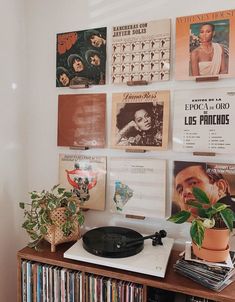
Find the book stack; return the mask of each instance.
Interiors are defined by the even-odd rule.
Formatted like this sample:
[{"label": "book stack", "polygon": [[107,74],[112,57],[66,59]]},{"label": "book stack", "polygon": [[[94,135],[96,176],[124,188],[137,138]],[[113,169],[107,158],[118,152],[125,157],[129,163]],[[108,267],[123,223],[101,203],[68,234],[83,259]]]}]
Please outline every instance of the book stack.
[{"label": "book stack", "polygon": [[186,243],[186,248],[183,256],[178,260],[174,266],[175,271],[187,277],[204,286],[217,292],[219,292],[230,284],[235,280],[235,252],[231,251],[229,256],[226,262],[218,263],[211,262],[207,262],[198,258],[193,254],[192,250],[191,243]]}]

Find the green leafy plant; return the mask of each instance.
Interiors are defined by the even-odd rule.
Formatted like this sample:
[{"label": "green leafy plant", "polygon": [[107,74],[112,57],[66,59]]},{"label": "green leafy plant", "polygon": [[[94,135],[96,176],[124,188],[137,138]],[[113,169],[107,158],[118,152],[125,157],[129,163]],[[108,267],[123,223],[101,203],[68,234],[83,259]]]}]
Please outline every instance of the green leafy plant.
[{"label": "green leafy plant", "polygon": [[47,234],[49,225],[53,225],[56,223],[52,221],[51,216],[52,211],[59,208],[65,208],[65,215],[66,219],[64,224],[58,226],[62,229],[64,236],[68,237],[74,229],[76,219],[81,226],[84,222],[84,216],[82,212],[78,207],[77,199],[74,196],[72,192],[68,191],[64,188],[59,187],[59,185],[55,185],[50,191],[42,190],[41,192],[33,191],[28,194],[30,194],[31,202],[30,203],[24,202],[20,202],[19,205],[24,211],[25,220],[21,226],[26,230],[30,237],[31,241],[27,246],[37,248],[44,237]]},{"label": "green leafy plant", "polygon": [[[233,231],[233,223],[235,220],[235,216],[234,212],[230,209],[228,205],[222,203],[218,200],[215,204],[211,204],[209,199],[205,192],[199,188],[194,187],[192,192],[196,200],[191,200],[186,203],[197,210],[197,215],[193,215],[190,230],[190,234],[193,241],[199,248],[201,248],[204,237],[205,230],[208,228],[227,228],[231,231]],[[175,223],[180,224],[188,221],[192,214],[190,211],[183,210],[171,216],[167,220]]]}]

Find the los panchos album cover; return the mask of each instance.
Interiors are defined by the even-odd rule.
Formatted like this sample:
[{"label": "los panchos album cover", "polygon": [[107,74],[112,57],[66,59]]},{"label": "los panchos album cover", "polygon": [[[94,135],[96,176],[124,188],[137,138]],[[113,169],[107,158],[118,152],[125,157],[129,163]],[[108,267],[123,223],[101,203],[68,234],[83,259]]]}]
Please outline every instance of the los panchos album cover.
[{"label": "los panchos album cover", "polygon": [[175,151],[190,152],[204,152],[227,153],[235,153],[235,142],[234,138],[235,120],[235,88],[214,88],[213,89],[187,90],[179,90],[174,92],[174,109],[173,132],[173,148]]}]

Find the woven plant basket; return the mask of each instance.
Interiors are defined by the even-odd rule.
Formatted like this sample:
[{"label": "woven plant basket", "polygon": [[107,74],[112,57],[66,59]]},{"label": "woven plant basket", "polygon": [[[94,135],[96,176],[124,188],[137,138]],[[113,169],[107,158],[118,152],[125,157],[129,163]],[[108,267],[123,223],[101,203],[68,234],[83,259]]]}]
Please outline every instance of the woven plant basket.
[{"label": "woven plant basket", "polygon": [[47,226],[48,230],[47,234],[44,236],[45,240],[49,242],[51,245],[51,252],[55,252],[56,250],[56,245],[67,242],[71,241],[75,241],[79,239],[80,235],[80,228],[79,224],[77,220],[74,221],[74,228],[69,236],[64,236],[63,232],[61,229],[61,225],[65,223],[66,221],[65,212],[66,208],[60,208],[53,210],[50,217],[53,223],[53,225],[49,225]]}]

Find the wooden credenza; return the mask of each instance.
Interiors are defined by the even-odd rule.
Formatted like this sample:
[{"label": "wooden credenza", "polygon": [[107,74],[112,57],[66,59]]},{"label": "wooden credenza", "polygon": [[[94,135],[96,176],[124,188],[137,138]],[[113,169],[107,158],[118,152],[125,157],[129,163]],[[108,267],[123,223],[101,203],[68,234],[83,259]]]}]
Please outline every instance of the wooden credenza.
[{"label": "wooden credenza", "polygon": [[144,298],[144,302],[147,302],[147,288],[152,287],[189,295],[201,297],[222,302],[235,302],[235,282],[231,284],[219,293],[217,293],[202,286],[180,275],[173,270],[173,265],[178,258],[179,252],[175,251],[172,251],[169,261],[166,273],[165,278],[160,278],[152,276],[107,267],[73,260],[63,258],[64,253],[72,244],[64,244],[57,247],[57,251],[54,253],[50,252],[50,247],[46,243],[42,251],[38,252],[33,249],[26,247],[21,250],[17,253],[18,263],[18,278],[17,301],[22,302],[22,280],[21,265],[22,261],[27,260],[43,264],[47,264],[60,267],[78,271],[81,271],[84,276],[87,274],[93,274],[110,278],[114,278],[119,280],[131,282],[143,285]]}]

